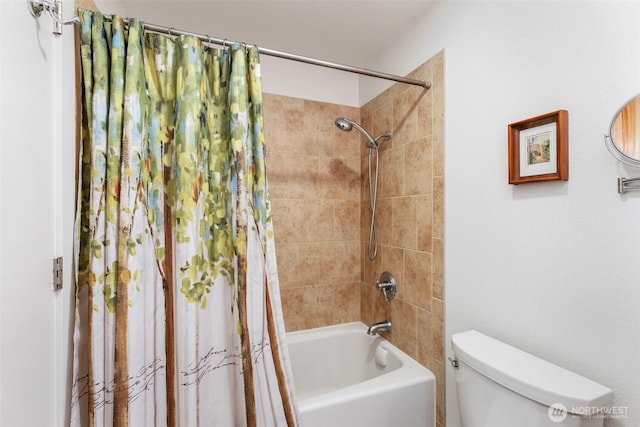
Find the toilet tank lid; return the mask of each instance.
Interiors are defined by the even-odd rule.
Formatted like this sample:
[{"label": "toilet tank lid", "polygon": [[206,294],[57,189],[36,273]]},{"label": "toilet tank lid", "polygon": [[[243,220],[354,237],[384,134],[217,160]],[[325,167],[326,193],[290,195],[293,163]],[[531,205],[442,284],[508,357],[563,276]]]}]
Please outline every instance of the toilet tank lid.
[{"label": "toilet tank lid", "polygon": [[456,359],[492,380],[513,391],[547,406],[559,403],[563,404],[569,412],[575,412],[589,410],[595,412],[600,408],[611,405],[613,401],[613,394],[612,390],[591,380],[490,337],[473,330],[452,335],[452,346]]}]

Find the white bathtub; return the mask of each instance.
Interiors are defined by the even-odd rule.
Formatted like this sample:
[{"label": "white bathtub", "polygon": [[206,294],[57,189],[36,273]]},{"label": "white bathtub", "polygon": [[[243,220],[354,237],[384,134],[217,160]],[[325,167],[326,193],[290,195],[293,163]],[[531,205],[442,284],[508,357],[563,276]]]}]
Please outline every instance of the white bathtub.
[{"label": "white bathtub", "polygon": [[359,322],[288,333],[287,338],[300,417],[301,427],[435,427],[435,378],[433,373],[412,359],[389,342],[380,337],[367,335],[367,326]]}]

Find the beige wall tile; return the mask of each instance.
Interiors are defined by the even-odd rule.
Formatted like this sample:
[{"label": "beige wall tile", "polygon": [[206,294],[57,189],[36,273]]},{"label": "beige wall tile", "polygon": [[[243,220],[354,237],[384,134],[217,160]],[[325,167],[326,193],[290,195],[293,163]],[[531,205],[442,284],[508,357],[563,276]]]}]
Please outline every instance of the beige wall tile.
[{"label": "beige wall tile", "polygon": [[412,249],[417,249],[417,242],[416,203],[416,197],[400,197],[392,199],[392,234],[391,241],[393,246],[397,246]]},{"label": "beige wall tile", "polygon": [[433,297],[444,301],[444,243],[443,239],[433,239],[433,270],[432,274],[433,288]]},{"label": "beige wall tile", "polygon": [[360,295],[361,295],[360,306],[361,321],[369,326],[373,321],[373,288],[369,283],[361,282],[360,286],[361,290]]},{"label": "beige wall tile", "polygon": [[[371,297],[372,299],[372,316],[371,323],[376,322],[384,321],[393,319],[393,310],[396,304],[402,302],[399,300],[394,300],[390,302],[385,301],[382,293],[376,290],[374,285],[368,284],[373,289]],[[388,337],[388,335],[383,335]]]},{"label": "beige wall tile", "polygon": [[[334,140],[334,145],[333,149],[334,157],[341,158],[349,158],[354,159],[360,157],[360,152],[362,144],[360,133],[355,130],[349,131],[343,131],[336,127],[333,132],[338,132],[337,136]],[[353,120],[357,122],[356,118],[351,120]]]},{"label": "beige wall tile", "polygon": [[318,158],[318,196],[322,199],[347,199],[358,200],[360,196],[360,159],[342,158],[329,157],[331,158]]},{"label": "beige wall tile", "polygon": [[372,108],[371,108],[370,104],[367,104],[367,106],[365,106],[361,109],[360,114],[360,123],[363,128],[368,129],[373,129],[373,113],[374,109]]},{"label": "beige wall tile", "polygon": [[341,283],[333,285],[333,295],[334,297],[332,310],[333,314],[332,324],[337,324],[358,321],[360,320],[361,302],[360,304],[361,294],[361,289],[360,282],[352,282],[348,283]]},{"label": "beige wall tile", "polygon": [[335,200],[333,203],[333,233],[334,239],[346,240],[351,241],[360,239],[361,231],[360,223],[361,207],[359,200]]},{"label": "beige wall tile", "polygon": [[392,328],[391,341],[414,359],[418,360],[417,345],[417,320],[416,307],[401,300],[394,300],[392,303]]},{"label": "beige wall tile", "polygon": [[433,92],[430,90],[420,98],[418,105],[418,138],[426,137],[432,135],[433,131]]},{"label": "beige wall tile", "polygon": [[380,161],[381,171],[378,187],[380,197],[389,197],[400,196],[404,194],[404,186],[405,158],[403,146],[399,146],[380,153]]},{"label": "beige wall tile", "polygon": [[[370,231],[371,223],[371,212],[370,201],[369,200],[361,202],[360,207],[360,238],[362,242],[368,243]],[[368,259],[365,254],[363,261]],[[378,226],[379,221],[376,221],[376,226]],[[376,210],[378,211],[378,207]]]},{"label": "beige wall tile", "polygon": [[372,262],[368,256],[368,242],[363,242],[362,245],[363,250],[362,253],[362,257],[364,261],[364,267],[363,282],[370,285],[375,285],[376,281],[380,276],[383,271],[382,268],[382,258],[381,253],[383,245],[382,247],[379,244],[378,255]]},{"label": "beige wall tile", "polygon": [[[418,109],[417,124],[418,138],[422,138],[431,134],[431,128],[433,93],[432,89],[426,89],[415,87],[413,90],[413,96],[417,101],[417,111]],[[431,59],[416,68],[416,69],[408,75],[413,78],[422,80],[433,83],[433,60]]]},{"label": "beige wall tile", "polygon": [[433,316],[432,320],[433,320],[433,357],[437,360],[444,360],[444,302],[435,298],[432,300],[433,304],[433,308],[432,312]]},{"label": "beige wall tile", "polygon": [[336,117],[337,109],[335,105],[316,101],[304,100],[304,114],[303,121],[297,124],[304,129],[304,137],[301,141],[305,147],[305,153],[311,155],[325,157],[330,157],[334,156],[334,141],[340,137],[344,139],[351,136],[340,130],[333,124]]},{"label": "beige wall tile", "polygon": [[421,309],[417,309],[417,346],[418,356],[417,360],[422,364],[426,366],[428,362],[426,361],[433,357],[433,336],[432,313]]},{"label": "beige wall tile", "polygon": [[270,196],[274,198],[304,199],[309,197],[310,192],[317,191],[318,183],[318,159],[313,157],[303,155],[286,153],[284,154],[276,152],[268,155],[267,161]]},{"label": "beige wall tile", "polygon": [[444,181],[443,177],[434,177],[433,181],[434,183],[433,206],[434,206],[433,213],[433,238],[444,238]]},{"label": "beige wall tile", "polygon": [[300,309],[303,305],[304,299],[304,288],[283,288],[281,291],[281,301],[285,323],[285,330],[289,332],[305,329],[304,320],[304,312]]},{"label": "beige wall tile", "polygon": [[276,243],[276,250],[278,271],[281,289],[287,288],[309,286],[317,284],[319,279],[319,258],[318,249],[319,247],[317,243]]},{"label": "beige wall tile", "polygon": [[432,256],[428,253],[408,250],[404,250],[404,300],[414,305],[427,311],[432,311],[431,302],[432,293],[431,284]]},{"label": "beige wall tile", "polygon": [[[380,102],[372,110],[370,126],[365,129],[371,129],[370,133],[375,137],[388,131],[393,131],[393,100],[386,92],[380,95]],[[387,146],[389,142],[393,142],[393,137],[391,141],[386,141],[382,144]]]},{"label": "beige wall tile", "polygon": [[432,193],[433,189],[432,179],[433,173],[433,169],[432,142],[431,137],[425,137],[414,142],[404,145],[404,173],[405,181],[404,195],[414,195]]},{"label": "beige wall tile", "polygon": [[433,61],[433,84],[432,88],[433,96],[434,116],[444,114],[444,50],[434,56]]},{"label": "beige wall tile", "polygon": [[405,89],[393,101],[393,140],[394,146],[398,144],[401,145],[416,140],[418,133],[418,101],[413,90]]},{"label": "beige wall tile", "polygon": [[301,230],[304,241],[313,242],[325,241],[334,239],[333,226],[333,203],[331,200],[318,199],[314,200],[305,200],[302,208],[304,222]]},{"label": "beige wall tile", "polygon": [[433,176],[444,176],[444,115],[438,115],[433,118]]},{"label": "beige wall tile", "polygon": [[334,241],[332,242],[322,242],[318,244],[318,249],[319,263],[322,267],[318,279],[320,284],[329,284],[360,281],[360,241]]},{"label": "beige wall tile", "polygon": [[[366,153],[361,156],[361,164],[360,168],[361,172],[360,187],[360,201],[370,200],[370,196],[371,192],[369,185],[369,160],[368,153]],[[372,181],[375,185],[375,156],[371,158],[371,171]],[[382,179],[382,169],[380,166],[378,172],[379,174],[379,178],[378,183],[379,187],[377,192],[378,198],[381,194],[380,187]],[[380,161],[378,164],[380,165]]]},{"label": "beige wall tile", "polygon": [[304,313],[304,328],[307,329],[330,325],[332,324],[333,316],[332,304],[334,299],[333,290],[333,285],[322,285],[303,288],[304,290],[302,309]]},{"label": "beige wall tile", "polygon": [[[404,269],[403,264],[403,250],[400,248],[388,246],[382,246],[380,253],[381,264],[382,270],[390,272],[395,278],[397,285],[397,291],[396,298],[400,299],[404,299],[404,277],[403,273]],[[376,284],[375,280],[372,284]]]},{"label": "beige wall tile", "polygon": [[417,250],[428,252],[433,252],[433,194],[428,194],[417,197],[417,243]]},{"label": "beige wall tile", "polygon": [[304,127],[300,125],[304,122],[304,101],[301,99],[268,94],[264,94],[263,99],[264,123],[265,139],[267,142],[268,152],[273,153],[273,152],[297,154],[305,154],[305,146],[300,142],[304,140]]},{"label": "beige wall tile", "polygon": [[304,241],[300,232],[303,228],[305,223],[304,213],[304,209],[307,202],[300,199],[291,199],[271,198],[272,215],[275,239],[276,243],[296,243]]},{"label": "beige wall tile", "polygon": [[[378,240],[379,244],[389,245],[393,244],[392,208],[393,206],[392,199],[384,198],[380,198],[377,200],[376,215],[376,227]],[[368,224],[366,230],[366,234],[363,239],[368,242],[369,231]],[[370,219],[367,219],[367,223],[369,224]]]}]

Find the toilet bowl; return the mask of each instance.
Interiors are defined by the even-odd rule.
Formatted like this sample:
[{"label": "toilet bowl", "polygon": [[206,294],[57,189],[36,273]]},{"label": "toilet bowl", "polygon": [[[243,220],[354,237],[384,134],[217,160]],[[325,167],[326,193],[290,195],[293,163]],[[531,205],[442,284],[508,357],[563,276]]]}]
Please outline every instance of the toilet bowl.
[{"label": "toilet bowl", "polygon": [[460,416],[463,427],[602,427],[607,407],[611,406],[613,399],[613,391],[593,381],[476,331],[472,330],[453,335],[451,341],[455,358],[454,362]]}]

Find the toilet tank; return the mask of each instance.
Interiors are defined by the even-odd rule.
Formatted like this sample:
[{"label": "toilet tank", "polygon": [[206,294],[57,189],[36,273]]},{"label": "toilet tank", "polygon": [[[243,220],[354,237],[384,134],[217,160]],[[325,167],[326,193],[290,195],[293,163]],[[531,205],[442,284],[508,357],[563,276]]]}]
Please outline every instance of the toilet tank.
[{"label": "toilet tank", "polygon": [[459,410],[463,427],[602,427],[605,409],[613,403],[613,392],[607,387],[504,343],[473,330],[452,335],[452,347],[457,362],[456,377]]}]

